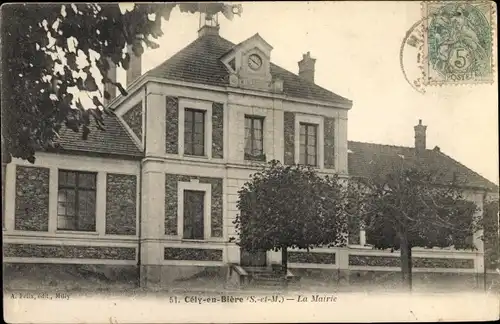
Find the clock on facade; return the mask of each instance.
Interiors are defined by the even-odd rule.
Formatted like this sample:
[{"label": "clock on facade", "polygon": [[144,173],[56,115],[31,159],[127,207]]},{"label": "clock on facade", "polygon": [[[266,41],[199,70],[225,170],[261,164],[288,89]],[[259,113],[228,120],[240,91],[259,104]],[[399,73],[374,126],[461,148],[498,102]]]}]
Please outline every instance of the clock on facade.
[{"label": "clock on facade", "polygon": [[262,65],[262,60],[259,55],[253,54],[249,56],[248,63],[249,67],[254,71],[259,70]]}]

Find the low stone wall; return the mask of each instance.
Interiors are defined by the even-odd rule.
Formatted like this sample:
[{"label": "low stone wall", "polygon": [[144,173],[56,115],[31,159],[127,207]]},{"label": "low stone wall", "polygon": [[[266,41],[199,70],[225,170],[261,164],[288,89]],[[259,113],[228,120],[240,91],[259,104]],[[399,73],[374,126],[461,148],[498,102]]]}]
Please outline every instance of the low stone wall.
[{"label": "low stone wall", "polygon": [[141,283],[143,287],[151,289],[164,289],[187,290],[185,291],[193,290],[214,289],[221,290],[225,289],[226,285],[229,266],[200,266],[178,265],[159,265],[151,266],[145,265],[141,267]]},{"label": "low stone wall", "polygon": [[102,291],[115,289],[122,290],[138,287],[139,283],[138,276],[139,274],[137,266],[131,265],[98,265],[76,264],[48,264],[26,263],[3,263],[4,289],[7,290],[27,289],[36,290],[52,289],[70,291],[88,290]]}]

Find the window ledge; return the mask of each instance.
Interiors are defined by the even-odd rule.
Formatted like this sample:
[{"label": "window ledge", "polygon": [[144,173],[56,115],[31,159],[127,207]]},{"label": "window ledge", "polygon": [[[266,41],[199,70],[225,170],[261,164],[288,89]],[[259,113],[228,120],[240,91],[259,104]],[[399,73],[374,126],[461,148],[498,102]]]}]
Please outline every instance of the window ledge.
[{"label": "window ledge", "polygon": [[183,158],[196,160],[197,159],[208,159],[210,158],[206,155],[195,155],[183,154],[182,156]]},{"label": "window ledge", "polygon": [[66,230],[56,230],[55,233],[58,234],[69,234],[86,235],[99,235],[99,233],[97,232],[84,231]]},{"label": "window ledge", "polygon": [[202,243],[206,244],[215,243],[222,243],[227,242],[222,238],[216,238],[212,237],[207,239],[186,239],[175,236],[168,235],[164,237],[170,241],[174,241],[184,243]]},{"label": "window ledge", "polygon": [[374,249],[373,246],[367,245],[362,245],[350,244],[349,243],[348,248],[359,249],[371,250]]}]

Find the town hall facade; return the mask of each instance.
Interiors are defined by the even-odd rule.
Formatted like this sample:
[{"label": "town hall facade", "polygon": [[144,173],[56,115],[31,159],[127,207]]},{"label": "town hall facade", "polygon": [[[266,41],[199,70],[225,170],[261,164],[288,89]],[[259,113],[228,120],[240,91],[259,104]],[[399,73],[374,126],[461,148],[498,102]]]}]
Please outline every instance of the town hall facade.
[{"label": "town hall facade", "polygon": [[[61,148],[55,151],[37,152],[34,165],[18,159],[5,166],[2,174],[4,263],[15,268],[26,263],[33,267],[46,264],[100,266],[135,269],[141,286],[168,286],[208,270],[223,280],[232,280],[231,275],[244,276],[247,268],[266,267],[282,262],[279,252],[247,253],[229,240],[236,234],[233,222],[237,214],[238,191],[253,173],[261,169],[266,162],[275,159],[287,164],[307,164],[316,167],[321,174],[338,174],[342,177],[371,175],[370,165],[379,157],[412,159],[422,155],[431,162],[446,166],[450,174],[459,174],[468,182],[468,195],[481,209],[485,201],[498,196],[498,187],[436,149],[425,148],[425,126],[420,122],[415,128],[415,147],[400,147],[347,141],[348,114],[353,102],[313,83],[315,59],[307,52],[299,63],[298,76],[271,63],[272,46],[257,34],[236,45],[220,37],[218,25],[207,24],[199,29],[199,38],[157,67],[142,75],[140,58],[133,59],[127,74],[127,96],[114,97],[107,103],[116,115],[105,116],[106,132],[93,129],[87,140],[82,140],[80,134],[64,129],[61,133]],[[331,278],[347,279],[373,272],[398,272],[399,266],[398,253],[374,250],[367,246],[365,234],[361,229],[350,235],[348,248],[315,248],[312,252],[289,250],[290,275],[314,269],[332,273]],[[461,251],[450,249],[416,249],[413,253],[415,273],[463,273],[474,277],[485,272],[483,243],[479,234],[474,238],[478,251]],[[116,70],[109,75],[116,78]]]}]

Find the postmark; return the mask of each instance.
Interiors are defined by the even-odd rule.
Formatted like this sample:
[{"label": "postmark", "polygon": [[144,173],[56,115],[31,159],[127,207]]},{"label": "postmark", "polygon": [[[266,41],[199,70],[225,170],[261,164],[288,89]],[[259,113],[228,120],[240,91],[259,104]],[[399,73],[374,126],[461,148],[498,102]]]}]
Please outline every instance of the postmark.
[{"label": "postmark", "polygon": [[494,82],[494,58],[493,54],[494,46],[493,30],[494,18],[494,2],[477,1],[457,2],[439,1],[441,2],[422,2],[423,26],[422,67],[424,85],[467,84]]}]

